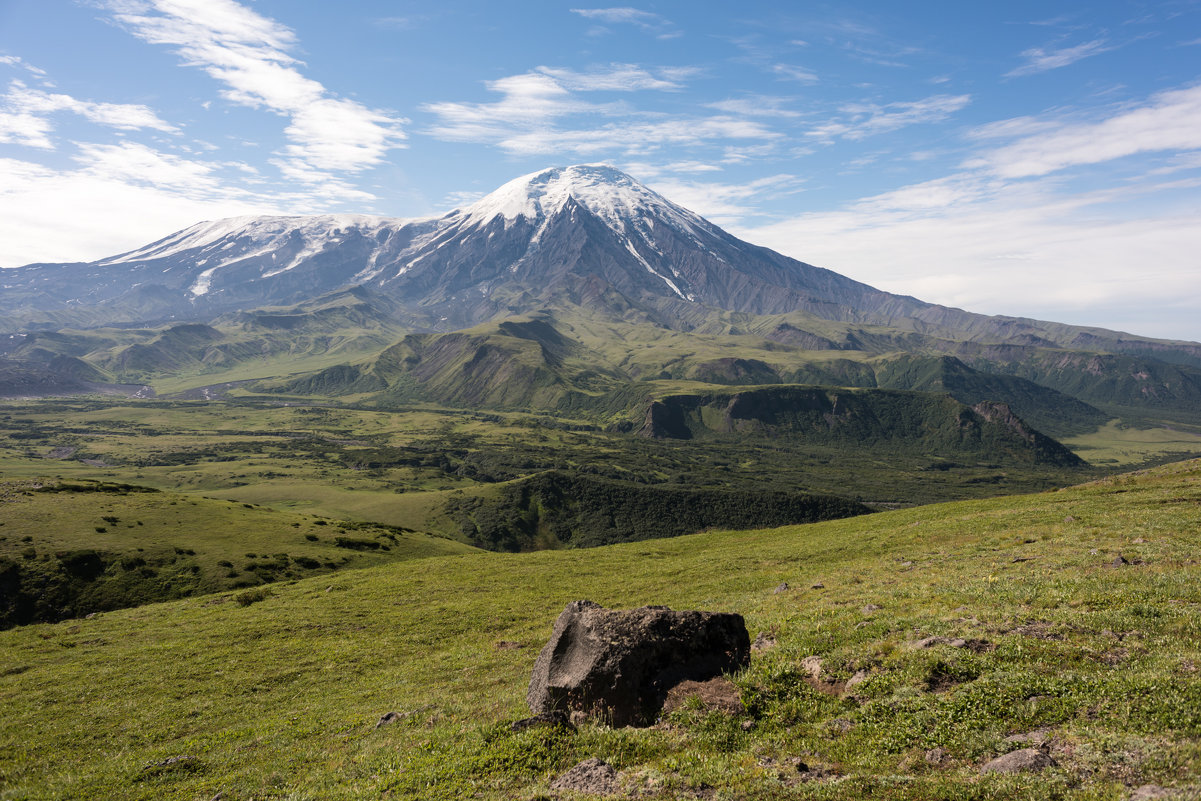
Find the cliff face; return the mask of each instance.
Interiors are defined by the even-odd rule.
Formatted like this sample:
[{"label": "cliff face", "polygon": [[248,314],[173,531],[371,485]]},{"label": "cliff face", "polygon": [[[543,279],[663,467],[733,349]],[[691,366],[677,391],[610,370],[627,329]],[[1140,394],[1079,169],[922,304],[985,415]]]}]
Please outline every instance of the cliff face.
[{"label": "cliff face", "polygon": [[1003,403],[983,402],[971,408],[945,395],[889,390],[837,390],[782,385],[729,393],[668,395],[650,403],[640,435],[668,439],[687,439],[699,437],[747,436],[869,448],[881,451],[927,452],[931,454],[970,454],[980,458],[1010,459],[1025,463],[1082,466],[1083,462],[1060,444],[1029,427]]}]

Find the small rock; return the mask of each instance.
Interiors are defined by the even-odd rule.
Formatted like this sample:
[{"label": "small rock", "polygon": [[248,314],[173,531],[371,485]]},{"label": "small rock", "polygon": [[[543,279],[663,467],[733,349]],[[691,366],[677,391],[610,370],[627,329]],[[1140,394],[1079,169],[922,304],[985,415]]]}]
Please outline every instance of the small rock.
[{"label": "small rock", "polygon": [[753,651],[762,651],[770,649],[776,646],[777,642],[774,637],[767,632],[759,632],[751,646]]},{"label": "small rock", "polygon": [[1029,732],[1012,735],[1006,738],[1006,742],[1017,743],[1029,743],[1037,746],[1041,746],[1047,743],[1049,735],[1049,729],[1037,729]]},{"label": "small rock", "polygon": [[842,734],[849,732],[854,726],[853,722],[844,718],[835,718],[826,725],[833,731]]},{"label": "small rock", "polygon": [[1140,537],[1139,537],[1131,541],[1135,544],[1143,544],[1147,542],[1146,538]]},{"label": "small rock", "polygon": [[811,585],[811,589],[824,589],[825,585],[824,584],[819,582],[820,583],[815,583]]},{"label": "small rock", "polygon": [[1137,788],[1127,797],[1129,801],[1151,801],[1155,799],[1171,799],[1175,798],[1182,799],[1193,799],[1201,797],[1201,792],[1193,790],[1190,794],[1189,790],[1168,788],[1156,785],[1147,784]]},{"label": "small rock", "polygon": [[942,765],[948,758],[948,753],[946,749],[940,746],[927,750],[924,754],[924,759],[927,764],[934,765]]},{"label": "small rock", "polygon": [[515,650],[523,647],[520,643],[512,641],[500,640],[495,645],[496,650]]},{"label": "small rock", "polygon": [[1076,520],[1073,516],[1069,515],[1064,517],[1063,522],[1068,523],[1076,522],[1074,521]]},{"label": "small rock", "polygon": [[866,604],[861,610],[863,614],[869,614],[876,611],[880,610],[882,607],[878,605],[874,604]]},{"label": "small rock", "polygon": [[779,594],[785,592],[790,589],[789,585],[784,581],[773,590],[773,594]]},{"label": "small rock", "polygon": [[865,682],[870,677],[866,670],[859,670],[847,680],[844,686],[845,691],[849,691],[854,687]]},{"label": "small rock", "polygon": [[619,779],[617,771],[601,759],[594,757],[581,762],[554,780],[550,786],[551,790],[563,792],[576,792],[602,796],[611,796],[620,792]]},{"label": "small rock", "polygon": [[390,711],[379,718],[379,719],[375,727],[377,729],[381,727],[404,719],[404,715],[394,711]]},{"label": "small rock", "polygon": [[930,636],[917,641],[913,644],[913,648],[919,650],[929,649],[941,644],[951,644],[951,639],[940,636]]},{"label": "small rock", "polygon": [[1020,563],[1024,562],[1031,561],[1038,557],[1032,556],[1015,556],[1012,560],[1013,563]]},{"label": "small rock", "polygon": [[747,732],[751,731],[755,728],[756,724],[754,720],[748,719],[741,722],[740,727],[742,731]]},{"label": "small rock", "polygon": [[820,656],[809,656],[802,659],[801,666],[811,678],[816,679],[820,678],[823,660]]},{"label": "small rock", "polygon": [[1002,773],[1037,772],[1057,764],[1048,754],[1036,748],[1025,748],[1005,754],[986,763],[980,769],[981,774],[994,773]]},{"label": "small rock", "polygon": [[1126,558],[1119,554],[1111,563],[1110,566],[1114,568],[1119,568],[1126,565],[1128,565],[1131,563]]}]

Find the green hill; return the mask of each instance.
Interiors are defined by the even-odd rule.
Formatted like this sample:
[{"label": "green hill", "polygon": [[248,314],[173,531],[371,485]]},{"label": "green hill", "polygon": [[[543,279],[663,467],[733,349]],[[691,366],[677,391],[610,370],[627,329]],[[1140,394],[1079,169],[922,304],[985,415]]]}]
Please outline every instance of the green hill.
[{"label": "green hill", "polygon": [[[0,632],[0,775],[6,797],[159,799],[228,798],[546,799],[550,780],[586,757],[604,758],[651,798],[1125,799],[1140,785],[1196,789],[1201,771],[1201,569],[1198,565],[1201,462],[1193,461],[1045,494],[952,503],[767,531],[723,532],[582,550],[510,555],[487,553],[400,563],[271,586],[261,599],[241,602],[230,592]],[[508,723],[525,715],[524,695],[532,664],[563,604],[579,597],[618,608],[650,604],[740,612],[772,645],[754,653],[750,668],[733,677],[747,711],[733,718],[689,703],[652,729],[509,730]],[[980,774],[986,759],[1039,742],[1056,764],[1038,774]],[[381,714],[401,712],[401,721],[376,729]],[[810,655],[822,659],[818,680],[809,675]],[[849,693],[839,684],[858,674],[860,683]]]},{"label": "green hill", "polygon": [[272,582],[415,558],[468,552],[473,549],[458,542],[393,527],[332,521],[311,515],[292,514],[246,504],[175,494],[123,483],[47,479],[0,481],[0,628],[40,621],[49,621],[170,599],[263,585]]}]

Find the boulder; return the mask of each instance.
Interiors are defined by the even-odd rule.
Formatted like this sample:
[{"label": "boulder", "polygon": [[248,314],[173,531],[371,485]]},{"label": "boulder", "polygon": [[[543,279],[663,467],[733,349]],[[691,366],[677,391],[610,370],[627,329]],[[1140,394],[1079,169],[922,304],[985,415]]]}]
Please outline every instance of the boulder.
[{"label": "boulder", "polygon": [[527,694],[527,703],[535,715],[564,710],[574,718],[593,717],[614,726],[648,726],[656,720],[669,689],[686,680],[702,682],[748,665],[750,654],[750,638],[741,615],[700,611],[673,611],[666,607],[651,606],[630,610],[609,610],[588,600],[570,602],[555,622],[551,637],[536,660]]},{"label": "boulder", "polygon": [[1048,754],[1036,748],[1025,748],[1005,754],[988,762],[981,767],[981,773],[1005,773],[1036,772],[1058,764]]}]

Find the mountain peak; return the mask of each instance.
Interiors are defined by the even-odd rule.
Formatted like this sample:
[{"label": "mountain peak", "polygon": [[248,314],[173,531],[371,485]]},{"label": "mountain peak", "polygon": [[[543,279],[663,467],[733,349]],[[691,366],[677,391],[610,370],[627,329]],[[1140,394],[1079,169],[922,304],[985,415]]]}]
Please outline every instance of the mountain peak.
[{"label": "mountain peak", "polygon": [[570,199],[605,221],[608,226],[623,234],[630,224],[650,218],[664,219],[678,227],[689,231],[702,222],[698,216],[676,205],[620,170],[603,164],[547,168],[512,180],[462,211],[471,224],[485,224],[499,217],[505,220],[506,226],[520,216],[532,221],[552,216],[563,209]]}]

